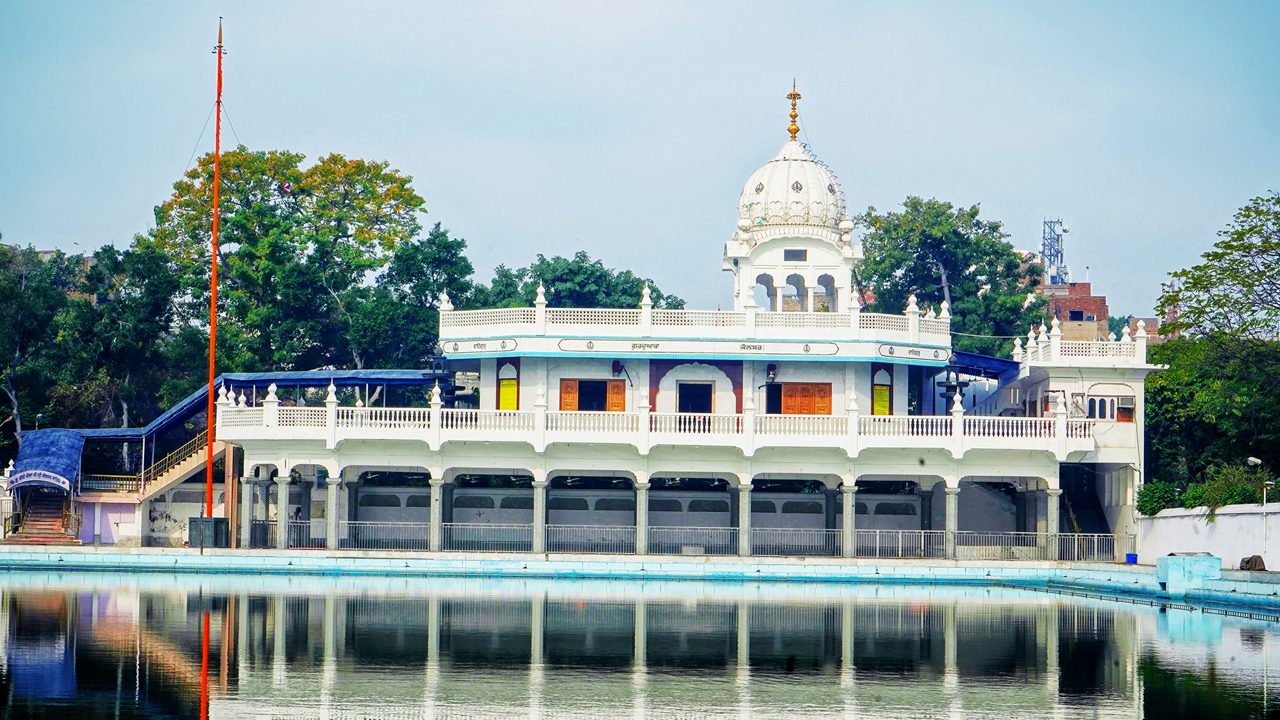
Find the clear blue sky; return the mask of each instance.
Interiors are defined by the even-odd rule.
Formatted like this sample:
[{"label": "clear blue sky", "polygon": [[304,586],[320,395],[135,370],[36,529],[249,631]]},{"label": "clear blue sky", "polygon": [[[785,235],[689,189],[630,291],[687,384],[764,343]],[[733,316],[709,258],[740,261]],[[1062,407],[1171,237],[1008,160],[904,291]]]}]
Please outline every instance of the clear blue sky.
[{"label": "clear blue sky", "polygon": [[[730,284],[718,267],[742,182],[786,140],[786,91],[798,79],[805,138],[843,180],[852,209],[893,207],[910,193],[981,205],[986,216],[1004,221],[1017,247],[1038,248],[1043,217],[1062,215],[1071,227],[1066,257],[1080,279],[1086,268],[1116,313],[1148,312],[1168,271],[1192,264],[1243,202],[1280,184],[1280,3],[952,3],[656,2],[616,3],[8,2],[0,5],[0,228],[6,242],[87,252],[107,242],[123,246],[151,225],[153,210],[185,167],[212,103],[216,17],[226,17],[226,106],[238,140],[250,146],[383,159],[412,176],[434,220],[470,241],[470,257],[486,281],[495,264],[524,265],[537,253],[568,254],[579,249],[647,276],[701,308],[730,304]],[[211,131],[199,149],[212,150]]]}]

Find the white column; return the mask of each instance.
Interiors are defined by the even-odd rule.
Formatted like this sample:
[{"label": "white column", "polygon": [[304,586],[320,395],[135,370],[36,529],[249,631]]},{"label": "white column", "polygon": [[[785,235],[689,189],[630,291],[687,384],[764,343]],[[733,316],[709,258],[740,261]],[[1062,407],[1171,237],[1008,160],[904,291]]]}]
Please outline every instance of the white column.
[{"label": "white column", "polygon": [[442,488],[444,481],[443,477],[437,477],[433,475],[430,479],[429,540],[429,547],[431,551],[436,552],[442,550],[443,521]]},{"label": "white column", "polygon": [[956,559],[956,533],[958,529],[958,497],[960,490],[959,486],[954,487],[949,486],[945,487],[945,554],[948,559]]},{"label": "white column", "polygon": [[284,595],[275,595],[274,600],[274,622],[272,664],[272,686],[278,688],[285,686],[287,677],[286,673],[287,667],[285,652],[286,602]]},{"label": "white column", "polygon": [[840,485],[842,508],[842,556],[847,557],[857,557],[856,512],[856,495],[857,491],[856,478],[852,476],[846,476]]},{"label": "white column", "polygon": [[547,488],[548,484],[545,470],[533,470],[533,499],[532,552],[537,553],[544,553],[546,549]]},{"label": "white column", "polygon": [[635,489],[635,553],[639,555],[648,554],[648,529],[649,525],[648,510],[648,494],[650,487],[648,474],[643,472],[636,472]]},{"label": "white column", "polygon": [[275,479],[276,489],[277,489],[276,548],[282,550],[287,549],[288,545],[289,497],[289,475],[287,471],[282,469]]},{"label": "white column", "polygon": [[338,504],[339,490],[342,479],[340,474],[339,476],[330,476],[326,478],[326,549],[335,550],[339,548],[339,531]]},{"label": "white column", "polygon": [[1046,492],[1046,516],[1045,520],[1048,552],[1047,559],[1054,560],[1058,559],[1058,549],[1059,545],[1057,537],[1059,530],[1059,498],[1062,492],[1060,488],[1051,487]]},{"label": "white column", "polygon": [[240,547],[244,549],[250,548],[251,542],[251,533],[254,505],[254,497],[256,488],[253,477],[243,475],[240,479],[240,498],[241,506],[239,531],[240,535]]},{"label": "white column", "polygon": [[338,603],[338,598],[331,594],[324,598],[322,667],[321,671],[319,695],[320,717],[326,719],[332,717],[332,708],[333,690],[336,683],[337,673],[337,635],[336,631]]},{"label": "white column", "polygon": [[814,304],[815,296],[815,286],[806,286],[806,302],[804,310],[808,312],[814,312],[815,310]]},{"label": "white column", "polygon": [[738,540],[738,554],[743,557],[752,555],[751,530],[751,475],[739,475],[738,498],[739,517]]}]

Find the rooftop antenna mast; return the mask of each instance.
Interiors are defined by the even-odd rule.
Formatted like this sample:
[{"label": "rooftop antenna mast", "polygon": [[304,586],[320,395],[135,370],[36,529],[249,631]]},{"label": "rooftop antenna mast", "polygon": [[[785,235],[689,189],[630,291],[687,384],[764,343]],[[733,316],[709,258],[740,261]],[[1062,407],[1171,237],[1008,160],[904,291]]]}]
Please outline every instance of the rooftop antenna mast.
[{"label": "rooftop antenna mast", "polygon": [[212,196],[212,226],[209,324],[210,328],[208,359],[207,428],[206,437],[205,518],[213,518],[213,473],[214,437],[216,416],[215,399],[218,267],[219,251],[220,181],[220,124],[222,100],[224,47],[223,42],[222,19],[220,16],[217,43],[213,51],[217,58],[215,126],[214,173]]},{"label": "rooftop antenna mast", "polygon": [[1045,284],[1054,285],[1066,284],[1070,282],[1070,271],[1065,263],[1064,250],[1064,237],[1070,231],[1061,218],[1048,218],[1043,221],[1043,229],[1041,254],[1044,267]]}]

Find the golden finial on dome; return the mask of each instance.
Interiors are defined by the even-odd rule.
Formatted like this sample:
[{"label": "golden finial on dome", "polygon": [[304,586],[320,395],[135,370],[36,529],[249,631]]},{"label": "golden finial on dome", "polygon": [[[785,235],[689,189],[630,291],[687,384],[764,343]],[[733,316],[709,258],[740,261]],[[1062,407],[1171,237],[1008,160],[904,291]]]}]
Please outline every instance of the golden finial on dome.
[{"label": "golden finial on dome", "polygon": [[794,79],[793,82],[793,90],[786,96],[791,102],[791,107],[790,116],[791,122],[788,128],[791,141],[796,141],[798,133],[800,129],[797,123],[798,116],[797,107],[797,102],[802,96],[797,92]]}]

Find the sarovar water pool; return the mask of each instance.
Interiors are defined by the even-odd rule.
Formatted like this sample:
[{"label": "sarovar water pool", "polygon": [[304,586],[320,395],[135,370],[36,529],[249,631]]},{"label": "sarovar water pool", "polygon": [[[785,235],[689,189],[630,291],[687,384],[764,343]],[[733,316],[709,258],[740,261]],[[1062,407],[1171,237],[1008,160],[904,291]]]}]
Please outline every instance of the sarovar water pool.
[{"label": "sarovar water pool", "polygon": [[5,717],[214,718],[828,718],[1280,718],[1271,672],[1280,662],[1278,626],[1265,620],[1197,610],[1021,589],[960,586],[565,580],[447,579],[9,572],[0,578],[0,691]]}]

